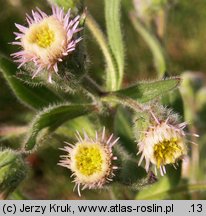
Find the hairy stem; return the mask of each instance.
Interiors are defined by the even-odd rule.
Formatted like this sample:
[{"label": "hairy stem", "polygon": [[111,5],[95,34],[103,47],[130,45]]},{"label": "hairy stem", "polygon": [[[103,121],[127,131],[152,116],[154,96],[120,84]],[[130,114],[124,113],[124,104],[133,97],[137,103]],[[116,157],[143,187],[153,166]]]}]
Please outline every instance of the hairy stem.
[{"label": "hairy stem", "polygon": [[107,66],[106,71],[106,87],[108,91],[112,90],[116,90],[117,88],[116,70],[117,70],[114,59],[111,52],[110,48],[109,48],[107,40],[105,36],[101,30],[96,22],[91,15],[87,15],[86,24],[86,25],[90,31],[100,47],[102,52],[105,59],[106,65]]}]

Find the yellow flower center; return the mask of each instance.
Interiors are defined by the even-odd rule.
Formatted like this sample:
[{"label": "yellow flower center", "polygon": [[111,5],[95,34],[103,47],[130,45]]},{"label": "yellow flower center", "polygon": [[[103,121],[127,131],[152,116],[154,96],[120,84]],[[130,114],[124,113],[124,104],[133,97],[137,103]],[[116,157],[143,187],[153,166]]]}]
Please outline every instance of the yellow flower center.
[{"label": "yellow flower center", "polygon": [[93,175],[95,173],[101,172],[102,170],[103,161],[102,154],[102,150],[99,146],[98,144],[90,144],[92,145],[87,145],[79,146],[79,148],[75,156],[76,162],[76,166],[78,170],[82,175],[89,176]]},{"label": "yellow flower center", "polygon": [[42,25],[35,29],[35,30],[31,36],[30,41],[32,43],[36,44],[40,47],[42,48],[46,48],[50,47],[50,46],[55,39],[54,32],[50,29],[48,25]]},{"label": "yellow flower center", "polygon": [[163,141],[158,143],[154,145],[154,157],[157,163],[157,167],[159,168],[162,165],[173,163],[175,163],[175,160],[180,156],[183,154],[183,150],[181,146],[179,144],[179,140],[176,138],[172,138],[174,139],[167,140],[163,140]]},{"label": "yellow flower center", "polygon": [[63,53],[66,52],[67,46],[67,32],[64,27],[63,23],[58,20],[55,16],[51,16],[45,18],[39,22],[37,23],[33,23],[28,29],[25,33],[25,34],[22,38],[22,45],[25,51],[38,59],[38,64],[39,62],[42,66],[47,67],[53,65],[58,62],[58,59],[63,57]]}]

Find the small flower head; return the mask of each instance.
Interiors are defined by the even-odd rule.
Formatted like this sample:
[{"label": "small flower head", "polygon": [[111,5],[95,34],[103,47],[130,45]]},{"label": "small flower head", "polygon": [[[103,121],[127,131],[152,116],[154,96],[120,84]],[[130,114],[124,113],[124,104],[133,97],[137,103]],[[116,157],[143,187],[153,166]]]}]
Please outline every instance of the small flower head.
[{"label": "small flower head", "polygon": [[21,46],[22,50],[18,52],[12,54],[14,61],[19,63],[19,68],[25,64],[25,63],[32,62],[36,65],[36,70],[31,77],[33,78],[41,71],[45,69],[49,71],[48,81],[51,82],[51,74],[54,72],[58,73],[58,62],[62,62],[64,57],[70,53],[75,50],[76,45],[82,38],[75,38],[75,34],[82,29],[78,28],[79,22],[79,16],[78,16],[71,20],[70,13],[70,9],[65,15],[64,10],[56,6],[52,6],[52,15],[49,16],[41,10],[37,8],[37,11],[32,11],[32,16],[26,15],[26,19],[28,24],[28,28],[18,24],[16,26],[20,32],[13,32],[16,36],[15,40],[12,44]]},{"label": "small flower head", "polygon": [[80,195],[80,188],[82,184],[82,190],[87,188],[92,189],[102,188],[105,184],[111,181],[114,175],[113,170],[118,168],[115,166],[113,166],[113,160],[116,160],[117,158],[113,156],[112,149],[113,145],[119,140],[117,139],[111,142],[113,135],[111,135],[107,141],[105,138],[105,128],[102,133],[101,139],[96,132],[96,139],[89,138],[87,134],[84,131],[84,139],[77,131],[77,136],[78,142],[74,145],[68,143],[62,150],[66,151],[67,155],[60,156],[64,159],[60,159],[59,165],[69,168],[72,172],[72,176],[74,176],[75,188],[77,185],[79,197]]},{"label": "small flower head", "polygon": [[185,155],[187,154],[187,147],[185,143],[185,135],[184,128],[188,125],[184,122],[179,124],[176,121],[173,114],[167,116],[166,120],[159,119],[151,112],[152,116],[154,120],[152,124],[148,127],[146,131],[143,131],[143,134],[138,142],[139,152],[137,152],[142,154],[139,162],[139,166],[145,157],[146,164],[145,167],[146,171],[149,171],[150,162],[155,165],[155,171],[157,167],[159,169],[162,176],[166,173],[165,165],[170,164],[174,164]]}]

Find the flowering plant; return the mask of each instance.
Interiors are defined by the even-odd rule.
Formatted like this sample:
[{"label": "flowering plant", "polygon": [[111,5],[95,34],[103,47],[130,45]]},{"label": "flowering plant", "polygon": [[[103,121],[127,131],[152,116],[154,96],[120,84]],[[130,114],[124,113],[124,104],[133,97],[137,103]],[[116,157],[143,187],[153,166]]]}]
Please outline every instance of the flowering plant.
[{"label": "flowering plant", "polygon": [[[102,197],[140,199],[155,197],[157,191],[164,183],[166,190],[171,190],[181,182],[181,173],[188,167],[189,150],[191,146],[187,143],[196,143],[198,135],[196,131],[190,128],[189,117],[185,116],[185,120],[170,108],[164,105],[173,106],[167,99],[172,95],[177,95],[178,89],[181,83],[181,94],[186,95],[191,86],[187,81],[195,80],[186,74],[184,78],[166,75],[167,63],[162,44],[164,29],[161,23],[165,21],[165,13],[169,3],[165,1],[147,1],[146,5],[142,5],[141,1],[134,1],[132,6],[121,0],[104,0],[104,6],[106,25],[105,34],[82,1],[50,0],[48,14],[38,7],[25,15],[26,25],[15,23],[16,29],[14,33],[15,37],[10,45],[14,51],[10,56],[0,55],[0,70],[16,98],[26,107],[24,112],[29,115],[24,117],[23,126],[5,127],[0,128],[0,136],[2,133],[2,148],[0,153],[0,194],[3,199],[9,197],[22,196],[30,193],[25,182],[30,178],[37,178],[38,172],[42,172],[40,163],[47,167],[50,173],[57,177],[45,180],[51,183],[61,185],[72,197],[76,195],[90,197],[89,193],[103,193]],[[127,71],[127,55],[126,39],[121,21],[121,4],[127,13],[134,28],[144,40],[152,51],[157,78],[148,82],[141,81],[126,83]],[[100,75],[90,69],[95,62],[95,54],[90,54],[89,45],[90,41],[99,45],[104,65],[98,68]],[[191,162],[195,168],[194,156],[198,153],[192,148]],[[6,146],[5,140],[11,142],[15,136],[15,142],[14,146]],[[155,34],[151,33],[152,27],[152,22],[157,22]],[[145,191],[153,191],[151,197],[145,195]],[[77,188],[77,193],[72,194],[72,188]],[[162,198],[168,198],[166,191],[161,192],[166,194]],[[53,191],[58,199],[58,192]],[[45,198],[51,198],[49,194]]]}]

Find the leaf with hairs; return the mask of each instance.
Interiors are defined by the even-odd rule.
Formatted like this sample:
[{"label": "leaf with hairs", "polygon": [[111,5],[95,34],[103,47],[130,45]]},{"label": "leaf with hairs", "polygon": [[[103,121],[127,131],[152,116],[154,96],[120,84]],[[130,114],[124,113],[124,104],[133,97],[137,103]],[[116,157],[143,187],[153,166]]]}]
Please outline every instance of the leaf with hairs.
[{"label": "leaf with hairs", "polygon": [[[31,150],[34,148],[37,143],[39,143],[47,134],[47,136],[56,129],[60,126],[67,121],[83,115],[89,114],[91,112],[95,110],[95,106],[90,104],[60,104],[58,105],[52,106],[44,109],[44,110],[37,114],[33,121],[31,125],[24,144],[25,148],[26,151]],[[42,130],[45,129],[44,131]]]},{"label": "leaf with hairs", "polygon": [[19,80],[15,75],[15,74],[17,70],[16,65],[9,60],[4,57],[0,56],[0,70],[8,83],[13,92],[20,101],[21,102],[25,105],[33,109],[39,109],[48,106],[49,104],[62,101],[55,93],[46,87],[44,86],[39,86],[33,87]]},{"label": "leaf with hairs", "polygon": [[115,90],[116,90],[117,82],[116,74],[117,75],[116,69],[117,69],[114,58],[113,57],[110,48],[109,48],[107,40],[105,36],[101,30],[96,22],[91,15],[88,15],[86,21],[86,25],[96,40],[101,49],[102,52],[105,59],[106,65],[106,88],[108,91]]},{"label": "leaf with hairs", "polygon": [[118,96],[125,96],[137,101],[141,103],[144,103],[154,99],[159,96],[161,96],[166,93],[176,88],[177,88],[180,83],[181,79],[177,77],[173,77],[175,78],[171,78],[163,80],[148,82],[142,83],[138,83],[132,86],[112,93],[113,95]]},{"label": "leaf with hairs", "polygon": [[121,86],[123,78],[124,68],[124,49],[122,36],[120,18],[121,12],[120,14],[121,0],[105,0],[105,13],[107,32],[109,44],[111,48],[112,53],[116,61],[117,67],[117,75],[116,73],[117,84],[116,88],[119,89]]},{"label": "leaf with hairs", "polygon": [[20,153],[18,153],[14,151],[7,149],[5,149],[0,151],[0,199],[4,199],[7,198],[8,195],[16,189],[21,182],[26,176],[27,172],[27,167]]}]

